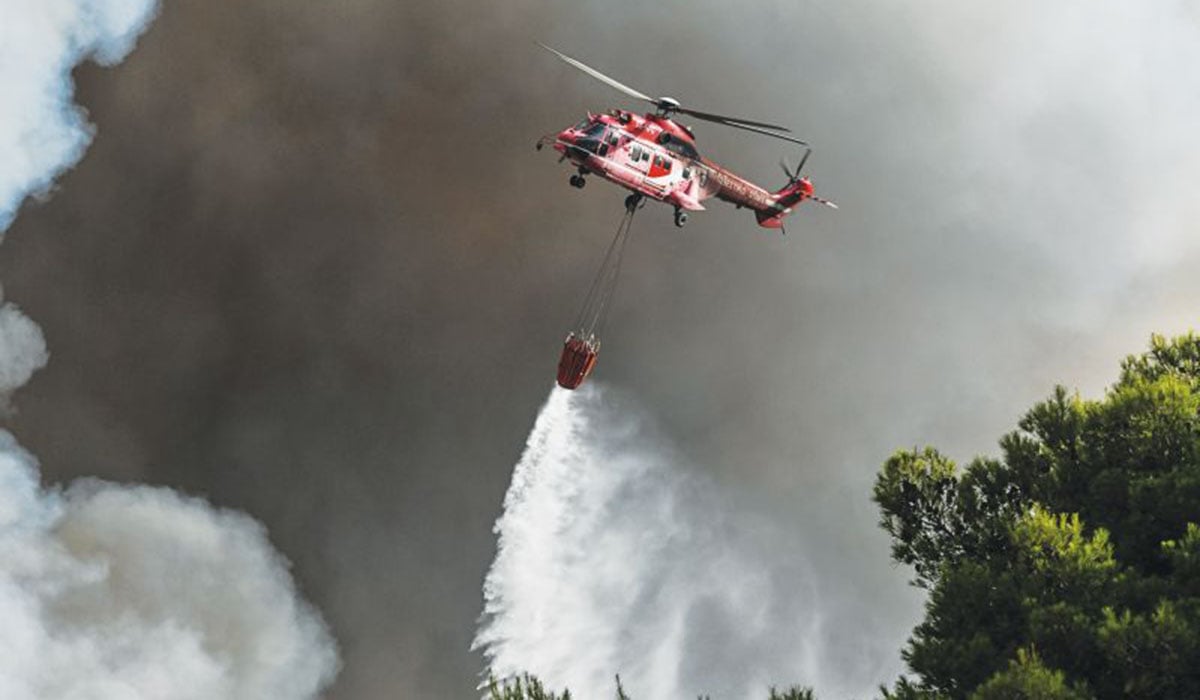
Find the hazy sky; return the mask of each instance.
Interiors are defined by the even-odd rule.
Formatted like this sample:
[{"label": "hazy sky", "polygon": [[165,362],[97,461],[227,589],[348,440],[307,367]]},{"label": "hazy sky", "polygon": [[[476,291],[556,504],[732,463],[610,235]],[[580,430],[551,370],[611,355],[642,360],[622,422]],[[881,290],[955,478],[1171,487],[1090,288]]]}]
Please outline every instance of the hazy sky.
[{"label": "hazy sky", "polygon": [[[868,493],[875,471],[893,449],[932,441],[961,459],[984,451],[1058,381],[1094,396],[1115,376],[1119,357],[1142,348],[1151,332],[1177,333],[1196,323],[1199,203],[1190,190],[1200,179],[1200,25],[1189,3],[1008,2],[1000,6],[927,1],[610,3],[171,0],[120,67],[78,69],[78,98],[99,130],[90,151],[47,200],[25,206],[0,249],[4,295],[42,325],[52,359],[16,399],[17,412],[4,421],[54,482],[84,475],[169,485],[259,517],[340,642],[345,667],[329,698],[462,697],[471,694],[482,660],[470,651],[502,495],[552,378],[560,341],[620,215],[621,191],[596,181],[580,192],[535,140],[593,110],[633,104],[535,47],[543,40],[650,94],[668,94],[698,108],[788,124],[816,146],[807,172],[841,210],[802,210],[782,237],[719,202],[678,231],[663,206],[640,212],[596,377],[657,423],[659,436],[731,506],[792,535],[779,561],[809,563],[831,678],[856,681],[867,644],[897,650],[920,610],[906,571],[891,565]],[[773,188],[783,184],[780,144],[707,124],[695,124],[703,153]]]}]

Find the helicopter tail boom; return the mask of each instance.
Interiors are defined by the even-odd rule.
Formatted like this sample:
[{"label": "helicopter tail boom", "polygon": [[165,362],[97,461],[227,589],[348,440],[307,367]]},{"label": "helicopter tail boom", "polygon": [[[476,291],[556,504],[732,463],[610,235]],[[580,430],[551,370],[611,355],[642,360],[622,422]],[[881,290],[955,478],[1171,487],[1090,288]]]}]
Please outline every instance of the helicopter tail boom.
[{"label": "helicopter tail boom", "polygon": [[794,207],[800,204],[806,199],[813,197],[813,184],[803,177],[792,181],[779,190],[772,194],[770,206],[755,208],[755,214],[759,225],[765,228],[782,228],[784,218],[792,212]]}]

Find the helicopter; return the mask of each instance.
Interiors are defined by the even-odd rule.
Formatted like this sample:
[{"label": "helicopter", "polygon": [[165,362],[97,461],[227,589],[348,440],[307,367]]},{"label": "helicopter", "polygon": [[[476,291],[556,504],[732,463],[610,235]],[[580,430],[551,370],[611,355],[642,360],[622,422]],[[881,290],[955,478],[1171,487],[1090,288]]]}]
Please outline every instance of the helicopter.
[{"label": "helicopter", "polygon": [[[592,174],[632,191],[625,203],[629,212],[644,205],[647,198],[673,206],[675,226],[684,227],[690,212],[705,210],[703,202],[713,197],[753,211],[760,226],[785,232],[783,220],[807,199],[836,209],[838,205],[815,194],[812,182],[799,174],[812,151],[807,143],[790,135],[790,129],[783,126],[690,109],[673,97],[650,97],[541,42],[537,44],[572,66],[628,96],[655,106],[656,111],[642,115],[621,108],[587,116],[572,127],[544,136],[535,144],[538,151],[548,144],[577,170],[568,180],[573,187],[582,189]],[[785,161],[779,162],[789,181],[773,193],[699,154],[693,130],[671,118],[677,113],[794,143],[806,149],[796,169],[790,169]]]}]

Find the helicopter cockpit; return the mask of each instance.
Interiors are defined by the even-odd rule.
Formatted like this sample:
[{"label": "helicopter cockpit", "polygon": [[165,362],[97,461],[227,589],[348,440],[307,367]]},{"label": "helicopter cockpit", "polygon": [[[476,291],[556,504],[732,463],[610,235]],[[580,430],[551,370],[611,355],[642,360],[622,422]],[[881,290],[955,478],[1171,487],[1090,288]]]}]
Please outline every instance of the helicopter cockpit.
[{"label": "helicopter cockpit", "polygon": [[602,156],[606,156],[611,143],[615,142],[616,138],[606,134],[610,127],[602,122],[597,121],[593,122],[585,120],[575,127],[577,133],[574,142],[574,146],[592,153]]},{"label": "helicopter cockpit", "polygon": [[593,153],[598,153],[603,142],[602,139],[607,128],[606,125],[600,122],[594,122],[584,128],[582,132],[576,139],[576,145]]}]

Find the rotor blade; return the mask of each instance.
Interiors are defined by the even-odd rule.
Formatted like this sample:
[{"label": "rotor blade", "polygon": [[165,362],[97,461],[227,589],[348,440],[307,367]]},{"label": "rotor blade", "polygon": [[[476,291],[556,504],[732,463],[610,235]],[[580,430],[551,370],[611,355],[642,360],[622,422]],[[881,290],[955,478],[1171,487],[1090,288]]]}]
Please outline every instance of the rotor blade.
[{"label": "rotor blade", "polygon": [[810,195],[809,199],[834,209],[838,209],[839,208],[837,204],[829,200],[820,197],[815,195]]},{"label": "rotor blade", "polygon": [[704,112],[684,107],[681,107],[674,110],[703,120],[734,125],[752,126],[761,128],[790,133],[790,129],[786,127],[762,122]]},{"label": "rotor blade", "polygon": [[811,154],[812,150],[811,148],[806,148],[806,151],[795,171],[798,177],[807,160]]},{"label": "rotor blade", "polygon": [[538,45],[554,54],[562,60],[602,82],[631,97],[649,102],[653,104],[657,104],[656,100],[644,94],[615,80],[577,60],[566,55],[544,44],[537,42]]},{"label": "rotor blade", "polygon": [[790,170],[787,164],[786,159],[781,159],[779,162],[780,167],[781,167],[787,176],[790,182],[794,182],[796,178],[795,174]]},{"label": "rotor blade", "polygon": [[729,120],[714,120],[708,120],[720,124],[753,132],[791,142],[804,146],[808,146],[808,143],[799,139],[781,133],[735,121]]}]

